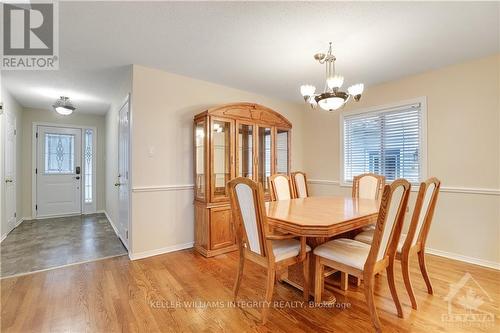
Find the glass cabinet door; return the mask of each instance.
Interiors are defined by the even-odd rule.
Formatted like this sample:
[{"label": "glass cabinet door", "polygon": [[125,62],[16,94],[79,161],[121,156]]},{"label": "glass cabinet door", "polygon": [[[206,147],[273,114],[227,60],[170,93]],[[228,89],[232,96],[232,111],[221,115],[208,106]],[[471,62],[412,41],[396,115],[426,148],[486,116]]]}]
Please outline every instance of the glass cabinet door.
[{"label": "glass cabinet door", "polygon": [[236,166],[237,164],[236,177],[246,177],[252,179],[254,178],[254,135],[254,126],[251,124],[237,123],[237,161]]},{"label": "glass cabinet door", "polygon": [[194,136],[195,134],[195,198],[202,200],[206,198],[206,185],[205,162],[206,134],[206,120],[202,120],[195,123]]},{"label": "glass cabinet door", "polygon": [[290,172],[289,159],[289,146],[290,134],[288,129],[280,129],[278,128],[276,132],[276,173],[287,174]]},{"label": "glass cabinet door", "polygon": [[226,185],[231,179],[231,120],[224,120],[214,119],[212,122],[211,134],[212,138],[212,199],[216,200],[226,198],[227,196],[226,189]]},{"label": "glass cabinet door", "polygon": [[259,125],[258,130],[257,142],[258,148],[258,171],[257,169],[258,177],[258,181],[262,184],[265,193],[268,193],[269,191],[268,177],[272,175],[272,143],[272,127],[260,127]]}]

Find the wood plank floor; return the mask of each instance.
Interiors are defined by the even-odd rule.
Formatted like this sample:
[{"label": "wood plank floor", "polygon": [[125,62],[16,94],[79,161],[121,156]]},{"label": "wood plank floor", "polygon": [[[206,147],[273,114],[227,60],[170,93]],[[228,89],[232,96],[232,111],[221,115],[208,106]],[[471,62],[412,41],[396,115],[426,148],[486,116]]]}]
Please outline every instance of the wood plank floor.
[{"label": "wood plank floor", "polygon": [[[270,311],[269,322],[265,325],[260,325],[260,308],[251,307],[251,303],[242,303],[244,308],[231,307],[233,281],[236,271],[237,253],[206,259],[190,249],[131,262],[125,256],[1,280],[1,332],[263,332],[371,332],[372,328],[363,294],[363,284],[357,288],[353,284],[345,295],[337,293],[338,304],[345,308],[292,307],[300,305],[301,293],[287,285],[278,283],[273,297],[274,301],[296,301],[277,305]],[[385,275],[378,276],[376,287],[376,301],[384,332],[499,332],[500,272],[429,255],[428,264],[435,291],[433,296],[427,294],[422,278],[416,269],[417,263],[413,263],[412,278],[419,306],[419,311],[412,310],[402,282],[399,265],[397,271],[398,292],[403,303],[405,318],[401,319],[396,316]],[[442,315],[448,313],[448,304],[444,299],[449,291],[449,284],[457,282],[467,273],[471,274],[469,290],[475,290],[483,302],[478,310],[494,314],[495,322],[488,326],[468,326],[458,322],[448,324],[442,320]],[[251,302],[263,299],[265,270],[247,261],[242,284],[239,300]],[[457,313],[465,312],[460,305],[454,304],[451,309]],[[474,285],[474,280],[483,288],[484,292]]]}]

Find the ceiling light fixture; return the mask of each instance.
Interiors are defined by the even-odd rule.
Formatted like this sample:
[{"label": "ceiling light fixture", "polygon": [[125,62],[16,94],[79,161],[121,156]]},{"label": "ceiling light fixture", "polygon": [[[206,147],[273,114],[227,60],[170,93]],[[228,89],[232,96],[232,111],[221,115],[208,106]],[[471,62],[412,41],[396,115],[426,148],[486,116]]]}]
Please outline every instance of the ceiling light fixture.
[{"label": "ceiling light fixture", "polygon": [[54,103],[56,104],[52,105],[56,112],[62,115],[69,115],[73,113],[73,112],[76,108],[73,106],[68,97],[62,96]]},{"label": "ceiling light fixture", "polygon": [[364,89],[364,85],[360,83],[348,87],[347,92],[339,91],[344,82],[344,77],[336,73],[335,66],[336,57],[332,54],[332,44],[330,41],[329,46],[328,54],[321,53],[315,54],[314,57],[320,64],[325,64],[326,68],[326,82],[324,92],[320,94],[315,94],[316,88],[311,85],[303,85],[300,87],[300,91],[306,102],[310,104],[311,108],[315,108],[318,104],[323,110],[333,111],[338,109],[345,105],[351,97],[357,102],[360,99]]}]

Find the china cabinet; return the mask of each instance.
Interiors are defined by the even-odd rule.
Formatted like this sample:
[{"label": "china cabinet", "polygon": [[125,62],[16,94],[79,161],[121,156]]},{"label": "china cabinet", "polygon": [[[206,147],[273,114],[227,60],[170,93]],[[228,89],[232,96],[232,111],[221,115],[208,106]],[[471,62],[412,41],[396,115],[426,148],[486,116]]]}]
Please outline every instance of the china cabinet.
[{"label": "china cabinet", "polygon": [[252,103],[235,103],[212,108],[205,111],[195,116],[194,121],[195,225],[195,249],[203,255],[209,257],[231,251],[236,250],[235,237],[232,224],[232,217],[226,185],[228,181],[236,177],[246,177],[262,183],[267,200],[269,196],[268,177],[275,173],[290,174],[290,161],[291,123],[284,117],[278,113],[264,106]]}]

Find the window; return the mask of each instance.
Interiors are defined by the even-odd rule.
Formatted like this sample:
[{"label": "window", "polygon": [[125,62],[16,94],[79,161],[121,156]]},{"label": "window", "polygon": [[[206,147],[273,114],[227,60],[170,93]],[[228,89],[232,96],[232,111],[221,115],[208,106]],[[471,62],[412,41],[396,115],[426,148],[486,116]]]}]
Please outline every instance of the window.
[{"label": "window", "polygon": [[93,199],[93,186],[92,188],[93,180],[93,154],[94,156],[93,147],[93,129],[85,129],[84,142],[84,199],[85,203],[92,203]]},{"label": "window", "polygon": [[74,173],[75,169],[74,160],[75,149],[74,151],[75,136],[71,134],[67,134],[45,133],[45,173],[52,174],[61,174]]},{"label": "window", "polygon": [[424,139],[425,101],[406,103],[390,107],[382,107],[363,112],[355,112],[343,114],[342,123],[343,172],[342,179],[344,184],[352,182],[353,177],[360,174],[369,172],[384,175],[389,182],[399,178],[404,178],[413,183],[417,183],[425,177],[425,148]]}]

